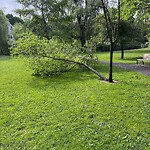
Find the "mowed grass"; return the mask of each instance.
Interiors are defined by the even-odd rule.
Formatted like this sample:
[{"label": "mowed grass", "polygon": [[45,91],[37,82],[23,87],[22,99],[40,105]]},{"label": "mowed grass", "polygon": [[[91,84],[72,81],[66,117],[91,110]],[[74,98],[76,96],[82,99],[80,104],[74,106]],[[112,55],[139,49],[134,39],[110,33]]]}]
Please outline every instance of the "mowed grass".
[{"label": "mowed grass", "polygon": [[[114,62],[118,62],[127,63],[136,64],[136,59],[142,58],[144,54],[150,54],[150,48],[146,48],[142,49],[128,50],[124,50],[124,59],[121,59],[121,51],[114,51],[114,56],[113,58]],[[98,58],[101,60],[109,61],[109,57],[110,57],[108,52],[99,52],[98,54]],[[149,64],[150,64],[150,62],[146,63]]]},{"label": "mowed grass", "polygon": [[[65,73],[61,75],[47,78],[39,78],[32,76],[32,72],[21,59],[14,59],[7,57],[0,57],[0,137],[0,149],[3,150],[60,150],[150,150],[150,81],[150,77],[140,74],[114,67],[114,79],[118,81],[118,83],[112,84],[100,81],[95,75],[88,71],[77,70],[73,72]],[[107,75],[108,69],[105,65],[100,64],[96,67],[103,75]]]}]

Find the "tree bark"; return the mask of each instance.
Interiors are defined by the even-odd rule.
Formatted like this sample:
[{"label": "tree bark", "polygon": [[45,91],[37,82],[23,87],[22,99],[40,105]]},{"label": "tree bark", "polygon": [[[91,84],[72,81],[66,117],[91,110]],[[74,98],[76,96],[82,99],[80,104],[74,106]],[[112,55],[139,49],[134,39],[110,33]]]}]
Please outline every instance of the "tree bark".
[{"label": "tree bark", "polygon": [[85,35],[85,27],[83,23],[82,22],[81,16],[78,14],[77,17],[78,24],[79,26],[79,30],[80,34],[79,37],[81,44],[81,45],[83,48],[86,42]]},{"label": "tree bark", "polygon": [[46,37],[49,41],[50,38],[49,37],[49,31],[47,31],[47,28],[48,26],[45,18],[43,4],[41,10],[42,17],[44,28],[43,28],[45,39]]},{"label": "tree bark", "polygon": [[124,59],[124,54],[123,43],[122,42],[120,43],[121,47],[121,59]]},{"label": "tree bark", "polygon": [[113,70],[113,46],[114,46],[112,42],[110,45],[110,58],[109,71],[109,81],[108,79],[109,82],[113,82],[113,74],[112,76]]}]

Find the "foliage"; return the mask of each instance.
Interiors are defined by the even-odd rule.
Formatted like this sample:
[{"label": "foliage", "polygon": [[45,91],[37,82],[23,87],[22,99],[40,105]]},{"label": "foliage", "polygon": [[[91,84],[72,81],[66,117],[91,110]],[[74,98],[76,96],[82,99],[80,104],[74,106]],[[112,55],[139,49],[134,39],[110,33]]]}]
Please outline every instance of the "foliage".
[{"label": "foliage", "polygon": [[78,0],[79,1],[66,0],[62,0],[58,1],[56,0],[52,1],[42,0],[35,1],[19,0],[17,1],[23,5],[24,5],[25,9],[21,10],[17,10],[18,13],[27,19],[27,22],[26,27],[36,34],[43,37],[43,36],[49,39],[53,37],[54,36],[62,37],[66,39],[66,40],[70,40],[74,39],[80,41],[82,47],[85,45],[86,41],[90,39],[93,35],[94,31],[94,19],[99,13],[100,15],[100,10],[101,4],[99,0],[93,0],[95,1],[88,0],[84,1]]},{"label": "foliage", "polygon": [[12,27],[14,27],[13,32],[15,40],[19,40],[17,39],[19,38],[23,35],[22,34],[28,31],[23,24],[19,23],[14,23],[16,24]]},{"label": "foliage", "polygon": [[148,40],[144,37],[145,36],[141,34],[141,29],[138,25],[133,23],[129,21],[123,20],[121,20],[120,23],[119,27],[118,40],[117,42],[119,46],[118,48],[121,50],[121,58],[124,59],[124,49],[130,49],[141,48],[141,45],[145,45],[145,42]]},{"label": "foliage", "polygon": [[[49,150],[53,149],[60,150],[107,150],[124,150],[135,149],[148,150],[150,138],[149,134],[150,122],[149,117],[150,111],[149,106],[150,96],[149,92],[150,84],[149,82],[150,78],[140,74],[115,67],[114,70],[114,78],[120,82],[116,84],[110,84],[97,80],[93,74],[88,71],[84,71],[81,75],[80,71],[66,73],[61,75],[43,79],[31,76],[31,71],[21,59],[14,59],[7,57],[0,57],[1,82],[0,83],[0,104],[1,108],[0,113],[0,124],[1,128],[0,135],[0,150],[8,150],[6,149],[14,150],[31,150],[35,149],[42,150]],[[103,72],[106,76],[108,70],[107,66],[99,65],[98,70]],[[138,51],[134,51],[135,54]]]},{"label": "foliage", "polygon": [[143,37],[141,37],[140,31],[139,27],[132,23],[124,20],[122,20],[120,21],[119,32],[119,39],[122,43],[126,44],[125,43],[129,42],[133,39],[137,41],[141,41]]},{"label": "foliage", "polygon": [[23,24],[24,22],[22,19],[16,16],[14,16],[11,14],[7,14],[6,16],[8,19],[11,25],[14,25],[15,23],[19,23]]},{"label": "foliage", "polygon": [[150,33],[149,27],[150,25],[150,16],[149,9],[150,5],[149,0],[133,0],[135,1],[129,0],[122,0],[122,6],[121,17],[123,20],[127,20],[133,23],[139,27],[140,29],[141,27],[141,35],[144,36],[145,36]]},{"label": "foliage", "polygon": [[146,36],[148,40],[147,44],[150,48],[150,33]]},{"label": "foliage", "polygon": [[[96,43],[97,51],[103,51],[103,48],[101,47],[105,47],[106,44],[108,46],[106,47],[109,47],[108,36],[107,37],[106,27],[105,20],[103,14],[99,14],[94,18],[94,22],[93,29],[94,27],[93,32],[93,36],[91,38],[93,39],[94,37],[94,41],[92,42]],[[110,49],[108,48],[108,52]]]},{"label": "foliage", "polygon": [[66,14],[66,6],[67,1],[65,0],[58,1],[56,0],[51,1],[45,0],[39,0],[35,1],[29,0],[18,0],[19,4],[20,2],[24,7],[24,9],[22,10],[16,10],[16,12],[23,16],[26,21],[25,27],[26,26],[29,30],[42,37],[47,37],[45,38],[50,39],[53,35],[56,36],[62,35],[62,34],[61,30],[65,32],[68,36],[67,32],[69,28],[70,30],[71,28],[69,24],[71,18],[67,15]]},{"label": "foliage", "polygon": [[8,35],[8,22],[6,17],[5,16],[5,15],[1,9],[0,12],[0,54],[3,53],[1,54],[7,53],[8,49],[7,45]]},{"label": "foliage", "polygon": [[138,22],[138,20],[147,21],[149,20],[149,7],[150,5],[149,0],[133,0],[135,1],[129,0],[122,0],[122,18],[126,20],[131,20],[132,18],[132,20],[136,19]]},{"label": "foliage", "polygon": [[30,32],[28,34],[28,32],[24,34],[16,41],[15,45],[12,49],[12,54],[15,55],[23,55],[28,59],[30,60],[30,65],[34,72],[34,74],[38,74],[42,76],[47,76],[55,74],[58,74],[67,70],[73,67],[75,64],[80,65],[83,63],[87,65],[90,63],[91,66],[92,64],[92,59],[94,62],[94,57],[91,52],[92,51],[82,54],[78,49],[80,48],[76,46],[76,43],[69,44],[61,40],[62,39],[55,38],[48,40],[45,38],[40,38],[36,36]]},{"label": "foliage", "polygon": [[72,12],[72,16],[73,15],[75,19],[74,20],[76,25],[75,27],[77,30],[78,31],[77,36],[81,43],[81,46],[84,47],[86,42],[86,41],[91,40],[89,39],[93,36],[94,30],[94,20],[99,13],[100,15],[101,3],[99,0],[92,0],[94,1],[86,0],[85,1],[79,0],[74,0],[71,6],[73,14]]}]

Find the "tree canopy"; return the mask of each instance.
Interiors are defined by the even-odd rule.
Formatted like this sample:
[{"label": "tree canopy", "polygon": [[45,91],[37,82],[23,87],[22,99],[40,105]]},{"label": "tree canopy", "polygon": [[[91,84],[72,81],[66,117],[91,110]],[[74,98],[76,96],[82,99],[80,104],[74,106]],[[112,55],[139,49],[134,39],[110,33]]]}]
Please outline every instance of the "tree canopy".
[{"label": "tree canopy", "polygon": [[7,14],[6,16],[8,19],[11,25],[14,25],[16,23],[23,23],[24,21],[20,18],[16,16],[14,16],[11,14]]},{"label": "tree canopy", "polygon": [[0,11],[0,53],[2,54],[6,54],[8,52],[7,47],[8,33],[8,21],[5,15],[1,9]]}]

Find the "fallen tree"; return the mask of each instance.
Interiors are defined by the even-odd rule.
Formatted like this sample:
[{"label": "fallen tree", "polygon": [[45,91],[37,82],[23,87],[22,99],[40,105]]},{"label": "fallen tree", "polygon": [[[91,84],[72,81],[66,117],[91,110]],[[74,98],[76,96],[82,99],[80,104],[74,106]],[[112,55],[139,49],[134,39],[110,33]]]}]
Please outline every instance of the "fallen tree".
[{"label": "fallen tree", "polygon": [[101,79],[107,81],[109,80],[101,74],[96,70],[93,67],[93,63],[97,63],[97,59],[91,54],[91,52],[84,53],[79,50],[79,48],[76,43],[72,44],[69,44],[61,41],[57,39],[53,39],[49,40],[42,38],[44,39],[39,39],[38,37],[31,33],[26,33],[20,37],[16,42],[16,43],[12,48],[11,53],[13,56],[16,55],[21,55],[25,57],[26,59],[30,60],[29,63],[34,72],[34,74],[37,74],[43,76],[47,75],[48,76],[64,72],[69,69],[73,67],[75,65],[82,66],[88,69],[96,75]]}]

